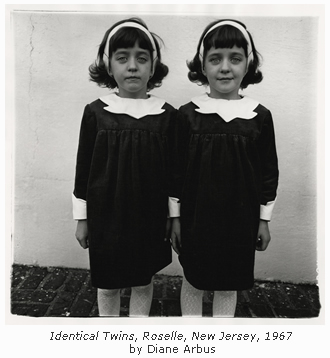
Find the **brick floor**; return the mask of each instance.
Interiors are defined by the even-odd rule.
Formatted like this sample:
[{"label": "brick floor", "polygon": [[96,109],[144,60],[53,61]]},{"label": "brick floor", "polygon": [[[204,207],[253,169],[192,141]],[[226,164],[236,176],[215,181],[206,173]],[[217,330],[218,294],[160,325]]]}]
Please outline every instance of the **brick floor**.
[{"label": "brick floor", "polygon": [[[98,315],[96,295],[96,289],[91,286],[89,271],[80,269],[72,269],[56,267],[45,267],[18,265],[13,265],[11,283],[11,314],[35,317],[94,317]],[[257,281],[253,289],[238,292],[238,302],[235,317],[284,318],[307,318],[318,317],[320,312],[319,291],[317,285],[296,284],[267,281],[263,282]],[[181,316],[180,299],[181,277],[177,276],[156,275],[154,279],[154,294],[150,314],[154,317],[172,317]],[[121,291],[121,316],[128,316],[129,307],[130,289],[126,288]],[[213,292],[205,292],[203,302],[203,316],[211,317],[212,307]]]}]

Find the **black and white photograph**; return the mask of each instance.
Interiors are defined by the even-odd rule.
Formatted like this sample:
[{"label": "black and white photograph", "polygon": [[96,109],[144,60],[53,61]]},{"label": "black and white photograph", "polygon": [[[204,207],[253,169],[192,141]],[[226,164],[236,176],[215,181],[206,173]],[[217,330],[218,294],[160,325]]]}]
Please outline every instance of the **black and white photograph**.
[{"label": "black and white photograph", "polygon": [[[183,353],[220,354],[220,347],[209,343],[194,350],[187,342],[198,338],[196,331],[186,339],[180,330],[167,332],[172,345],[159,341],[150,343],[152,330],[128,334],[122,325],[219,325],[215,332],[218,341],[245,339],[232,325],[324,325],[325,296],[324,125],[324,5],[132,4],[82,5],[6,5],[6,219],[6,322],[11,325],[89,325],[111,325],[113,332],[120,325],[120,334],[137,343],[125,343],[124,356]],[[49,340],[107,340],[110,334],[82,327],[71,334],[59,329],[49,329]],[[288,329],[273,329],[250,340],[291,341],[295,335]]]}]

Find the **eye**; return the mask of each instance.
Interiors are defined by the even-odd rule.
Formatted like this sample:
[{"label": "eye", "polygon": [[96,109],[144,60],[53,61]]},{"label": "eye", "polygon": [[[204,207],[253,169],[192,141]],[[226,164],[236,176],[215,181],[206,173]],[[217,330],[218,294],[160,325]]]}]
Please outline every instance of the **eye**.
[{"label": "eye", "polygon": [[242,60],[242,58],[238,57],[233,57],[232,59],[231,57],[231,62],[234,64],[239,64]]},{"label": "eye", "polygon": [[141,56],[139,58],[138,56],[138,60],[137,58],[138,62],[143,64],[147,62],[148,60],[148,58]]},{"label": "eye", "polygon": [[121,63],[123,63],[127,61],[127,57],[125,56],[120,56],[116,57],[116,60]]},{"label": "eye", "polygon": [[217,57],[213,58],[212,58],[209,60],[211,64],[216,65],[220,63],[221,61],[221,59]]}]

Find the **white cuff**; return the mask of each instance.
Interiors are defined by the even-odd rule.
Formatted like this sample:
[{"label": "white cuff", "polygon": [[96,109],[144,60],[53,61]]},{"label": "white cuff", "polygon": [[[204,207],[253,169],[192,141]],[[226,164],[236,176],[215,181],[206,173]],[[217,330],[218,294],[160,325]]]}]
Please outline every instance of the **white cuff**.
[{"label": "white cuff", "polygon": [[260,219],[263,220],[270,221],[272,216],[272,214],[274,207],[276,199],[273,201],[267,202],[267,204],[265,205],[260,205]]},{"label": "white cuff", "polygon": [[87,209],[86,201],[82,199],[76,198],[74,194],[72,194],[72,198],[73,214],[73,219],[76,220],[86,220],[87,218]]},{"label": "white cuff", "polygon": [[179,199],[173,197],[169,197],[168,203],[169,213],[169,217],[180,217],[180,206]]}]

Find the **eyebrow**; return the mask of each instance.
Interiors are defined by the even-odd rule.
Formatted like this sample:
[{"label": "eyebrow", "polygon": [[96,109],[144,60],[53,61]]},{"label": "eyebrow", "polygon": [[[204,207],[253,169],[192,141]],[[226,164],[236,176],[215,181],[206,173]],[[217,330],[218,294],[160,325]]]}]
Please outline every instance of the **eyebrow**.
[{"label": "eyebrow", "polygon": [[[123,49],[119,49],[115,51],[114,54],[125,54],[129,53],[129,50]],[[139,55],[141,54],[150,56],[149,51],[150,50],[146,50],[142,49],[137,52],[138,56]]]},{"label": "eyebrow", "polygon": [[[243,52],[243,53],[235,51],[233,52],[228,53],[231,55],[234,55],[245,56],[244,51]],[[221,54],[217,51],[217,49],[213,50],[211,50],[213,51],[209,53],[208,56],[219,55]]]}]

